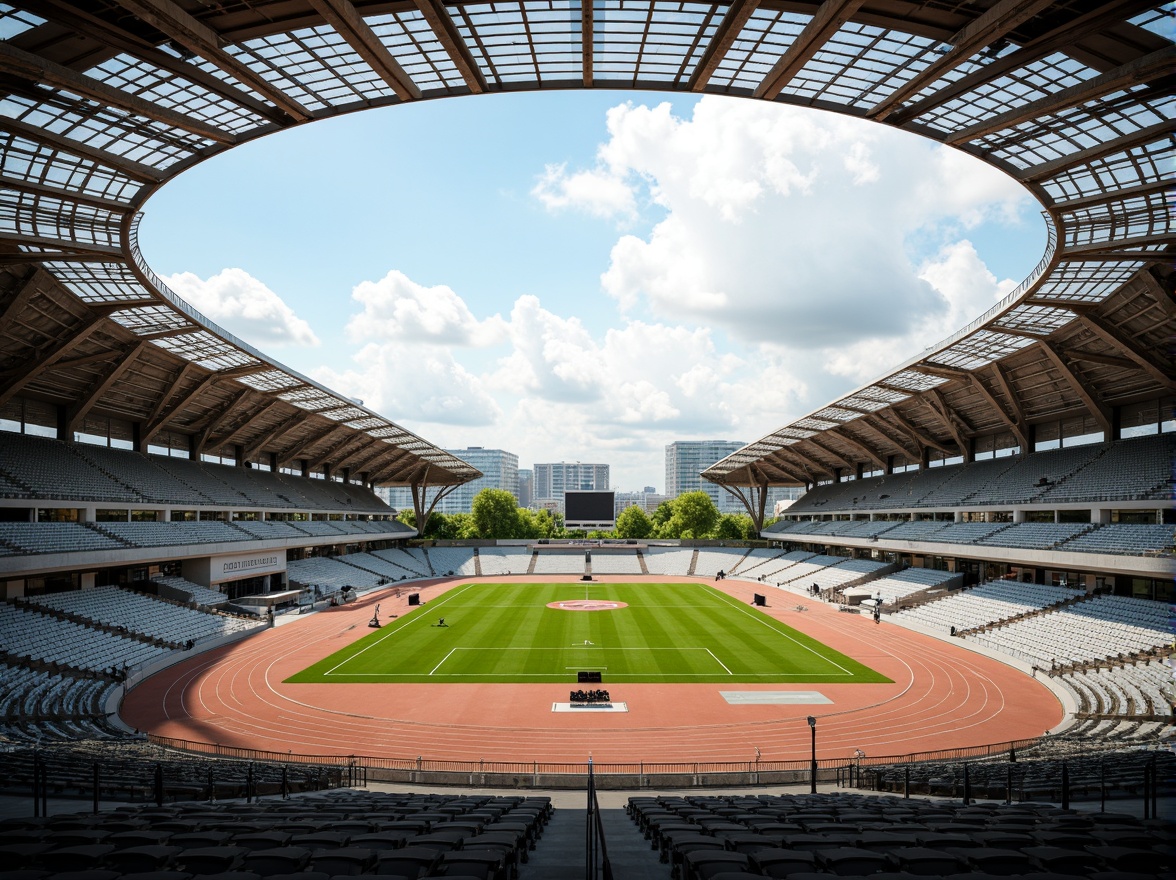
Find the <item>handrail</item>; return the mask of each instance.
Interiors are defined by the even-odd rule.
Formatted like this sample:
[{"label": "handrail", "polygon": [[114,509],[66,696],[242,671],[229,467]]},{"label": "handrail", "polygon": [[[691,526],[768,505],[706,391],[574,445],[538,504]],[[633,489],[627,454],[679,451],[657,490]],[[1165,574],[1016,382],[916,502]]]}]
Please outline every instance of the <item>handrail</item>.
[{"label": "handrail", "polygon": [[[541,776],[585,776],[589,771],[589,763],[595,775],[644,777],[658,775],[713,776],[723,774],[765,774],[781,772],[807,772],[810,766],[809,759],[778,761],[759,760],[735,762],[635,762],[601,763],[518,761],[464,761],[360,755],[298,754],[187,740],[148,733],[148,741],[167,748],[203,755],[287,764],[298,763],[317,765],[353,765],[367,768],[425,773],[486,774]],[[1043,737],[940,750],[872,757],[823,758],[818,760],[819,769],[839,769],[851,762],[864,766],[886,764],[919,763],[990,757],[1029,749],[1041,742]]]}]

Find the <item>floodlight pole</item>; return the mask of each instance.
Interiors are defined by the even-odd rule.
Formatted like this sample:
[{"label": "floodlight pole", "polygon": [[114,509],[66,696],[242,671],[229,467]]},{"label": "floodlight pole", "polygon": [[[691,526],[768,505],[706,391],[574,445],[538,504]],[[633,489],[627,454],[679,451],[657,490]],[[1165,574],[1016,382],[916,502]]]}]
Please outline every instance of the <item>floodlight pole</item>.
[{"label": "floodlight pole", "polygon": [[810,727],[811,735],[811,754],[810,777],[810,794],[817,794],[817,775],[816,740],[816,718],[813,716],[807,716],[807,722]]}]

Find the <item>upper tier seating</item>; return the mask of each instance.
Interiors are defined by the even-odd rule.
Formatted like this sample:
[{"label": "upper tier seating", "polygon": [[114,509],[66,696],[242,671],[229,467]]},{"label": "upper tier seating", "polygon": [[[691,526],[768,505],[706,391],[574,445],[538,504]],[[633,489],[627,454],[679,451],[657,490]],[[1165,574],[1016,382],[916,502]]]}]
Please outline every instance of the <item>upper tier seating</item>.
[{"label": "upper tier seating", "polygon": [[1106,524],[1066,541],[1057,549],[1070,551],[1135,555],[1158,554],[1173,555],[1176,550],[1176,529],[1171,525],[1125,524]]},{"label": "upper tier seating", "polygon": [[75,451],[78,444],[60,442],[44,438],[4,431],[0,431],[0,471],[7,479],[4,485],[20,487],[18,491],[9,491],[8,497],[65,498],[101,501],[139,501],[142,497],[129,487],[102,472]]},{"label": "upper tier seating", "polygon": [[186,506],[227,506],[237,508],[281,508],[299,510],[326,510],[356,514],[390,514],[394,511],[363,486],[157,455],[145,456],[132,451],[0,431],[0,496],[36,499],[69,499],[137,504],[176,504]]},{"label": "upper tier seating", "polygon": [[[805,541],[810,537],[861,537],[871,534],[881,541],[914,541],[918,542],[976,544],[998,547],[1135,555],[1174,555],[1174,527],[1170,525],[1063,523],[957,523],[929,521],[880,521],[861,523],[845,521],[808,521],[790,522],[784,529],[773,526],[770,530],[776,539]],[[853,529],[860,525],[871,529]]]},{"label": "upper tier seating", "polygon": [[306,533],[300,530],[292,523],[280,521],[261,521],[237,520],[233,522],[233,526],[258,540],[275,540],[296,539],[306,537]]},{"label": "upper tier seating", "polygon": [[1040,500],[1047,502],[1103,501],[1124,498],[1170,500],[1173,496],[1173,463],[1176,459],[1176,435],[1170,433],[1133,439],[1112,444],[1102,444],[1107,447],[1102,456],[1067,478],[1059,481],[1041,496]]},{"label": "upper tier seating", "polygon": [[122,626],[133,632],[175,644],[181,644],[261,627],[259,622],[177,606],[142,594],[113,587],[96,587],[37,596],[29,600],[35,604],[76,615],[92,621],[117,627]]},{"label": "upper tier seating", "polygon": [[115,537],[99,532],[80,523],[60,522],[29,523],[25,522],[0,522],[0,556],[121,549],[128,545]]},{"label": "upper tier seating", "polygon": [[1028,503],[1095,502],[1122,499],[1163,500],[1173,497],[1172,461],[1176,459],[1176,434],[1166,434],[1038,452],[1021,457],[1013,456],[971,463],[849,481],[816,487],[790,506],[788,514],[827,514],[843,511],[896,510],[915,508],[944,508]]},{"label": "upper tier seating", "polygon": [[256,539],[249,533],[225,522],[215,521],[175,522],[110,522],[96,523],[95,527],[132,546],[143,547],[185,546],[195,544],[251,541]]},{"label": "upper tier seating", "polygon": [[1058,545],[1093,528],[1089,523],[1022,523],[1010,528],[1000,530],[988,537],[979,539],[978,543],[999,546],[1046,550],[1052,549]]}]

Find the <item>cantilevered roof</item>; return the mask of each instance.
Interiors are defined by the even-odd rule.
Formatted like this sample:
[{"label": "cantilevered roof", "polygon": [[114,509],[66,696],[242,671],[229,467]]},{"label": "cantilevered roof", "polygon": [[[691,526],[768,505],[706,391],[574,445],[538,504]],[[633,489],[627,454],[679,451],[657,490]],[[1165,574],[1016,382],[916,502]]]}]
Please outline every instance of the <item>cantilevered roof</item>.
[{"label": "cantilevered roof", "polygon": [[120,415],[151,431],[188,431],[205,450],[236,444],[248,452],[350,468],[378,482],[408,482],[429,468],[431,484],[465,482],[478,472],[382,417],[281,366],[203,318],[164,287],[141,257],[134,238],[141,205],[157,188],[190,166],[250,139],[339,113],[436,97],[529,89],[634,88],[736,95],[833,110],[916,132],[982,158],[1018,179],[1047,207],[1051,246],[1030,278],[993,311],[892,373],[771,434],[706,471],[708,479],[738,485],[811,481],[840,467],[875,466],[892,455],[915,456],[928,447],[951,452],[994,426],[1024,433],[1035,419],[1081,413],[1108,425],[1116,403],[1172,393],[1172,364],[1164,345],[1174,329],[1169,260],[1173,240],[1161,169],[1171,163],[1173,56],[1170,8],[1153,2],[1002,0],[767,2],[485,2],[308,0],[19,0],[0,7],[0,147],[2,151],[0,248],[0,404],[20,393],[59,403],[71,425],[89,413]]}]

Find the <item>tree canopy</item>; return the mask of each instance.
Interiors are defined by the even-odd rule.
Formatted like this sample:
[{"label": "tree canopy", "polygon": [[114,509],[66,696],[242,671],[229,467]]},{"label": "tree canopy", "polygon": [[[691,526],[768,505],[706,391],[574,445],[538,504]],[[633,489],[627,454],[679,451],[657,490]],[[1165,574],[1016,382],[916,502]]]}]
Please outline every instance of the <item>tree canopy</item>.
[{"label": "tree canopy", "polygon": [[653,535],[654,527],[650,518],[641,507],[634,505],[626,508],[618,515],[615,527],[615,534],[616,538],[633,539],[644,539]]}]

